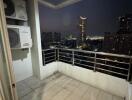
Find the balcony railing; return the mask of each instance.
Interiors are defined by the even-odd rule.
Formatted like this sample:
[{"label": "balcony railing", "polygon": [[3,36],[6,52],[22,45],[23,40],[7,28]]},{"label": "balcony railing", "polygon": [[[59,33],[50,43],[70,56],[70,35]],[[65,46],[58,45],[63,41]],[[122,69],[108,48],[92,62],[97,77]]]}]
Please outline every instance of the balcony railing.
[{"label": "balcony railing", "polygon": [[57,49],[47,49],[42,51],[43,65],[53,62],[57,60],[56,57],[56,53],[57,55],[56,50]]},{"label": "balcony railing", "polygon": [[55,61],[59,61],[74,65],[85,68],[91,70],[93,70],[95,72],[99,72],[111,75],[117,77],[125,79],[129,81],[130,81],[131,77],[131,73],[130,75],[132,68],[131,69],[132,61],[132,56],[124,55],[113,54],[111,53],[97,52],[81,50],[73,49],[58,48],[56,49],[51,49],[43,50],[43,63],[44,65],[51,62]]}]

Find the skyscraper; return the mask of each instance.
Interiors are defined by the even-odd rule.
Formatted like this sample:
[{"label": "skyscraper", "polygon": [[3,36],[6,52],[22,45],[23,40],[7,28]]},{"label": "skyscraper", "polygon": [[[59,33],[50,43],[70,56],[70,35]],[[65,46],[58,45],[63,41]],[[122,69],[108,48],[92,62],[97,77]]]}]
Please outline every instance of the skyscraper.
[{"label": "skyscraper", "polygon": [[87,22],[87,18],[85,17],[80,16],[80,22],[79,26],[81,34],[80,33],[79,42],[79,48],[83,49],[87,48],[86,39],[86,28]]},{"label": "skyscraper", "polygon": [[113,53],[117,53],[131,55],[132,53],[132,33],[131,26],[132,20],[132,16],[131,14],[127,14],[127,15],[119,17],[119,31],[118,29],[117,33],[105,33],[104,44],[104,51]]},{"label": "skyscraper", "polygon": [[132,29],[131,31],[132,25],[131,27],[132,19],[132,14],[127,14],[124,16],[120,16],[119,19],[119,29],[117,33],[120,34],[124,34],[131,33]]}]

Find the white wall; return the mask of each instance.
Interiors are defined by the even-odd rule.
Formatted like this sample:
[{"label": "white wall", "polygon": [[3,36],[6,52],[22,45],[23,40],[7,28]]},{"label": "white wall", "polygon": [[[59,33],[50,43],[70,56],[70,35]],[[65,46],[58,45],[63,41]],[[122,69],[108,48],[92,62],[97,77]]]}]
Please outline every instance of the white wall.
[{"label": "white wall", "polygon": [[129,100],[132,100],[132,84],[129,84]]},{"label": "white wall", "polygon": [[41,75],[39,74],[42,72],[40,72],[43,66],[42,63],[42,54],[41,41],[40,28],[39,17],[38,4],[38,0],[28,0],[28,7],[29,21],[31,28],[32,37],[33,41],[33,46],[31,50],[32,63],[33,67],[33,74],[37,77],[41,79]]},{"label": "white wall", "polygon": [[51,62],[53,63],[46,64],[45,66],[41,67],[41,75],[40,73],[41,77],[41,80],[46,78],[54,73],[58,71],[57,63],[55,62]]},{"label": "white wall", "polygon": [[122,97],[126,97],[127,89],[127,81],[119,78],[104,74],[98,72],[94,72],[91,70],[86,69],[76,66],[72,66],[72,65],[61,62],[58,62],[58,70],[63,73],[69,76],[81,81],[89,84],[93,86],[98,88],[103,89],[103,90],[108,92]]},{"label": "white wall", "polygon": [[32,65],[31,56],[31,52],[28,48],[27,50],[12,50],[13,64],[14,70],[16,81],[17,82],[25,79],[33,75],[32,70]]},{"label": "white wall", "polygon": [[132,84],[128,83],[128,90],[126,100],[132,100]]},{"label": "white wall", "polygon": [[42,59],[42,55],[41,40],[40,26],[39,13],[38,4],[38,0],[28,0],[28,8],[29,20],[31,28],[33,42],[33,46],[31,50],[32,62],[33,70],[33,74],[40,79],[43,79],[51,75],[55,72],[57,71],[57,63],[55,62],[48,64],[45,66],[43,66]]}]

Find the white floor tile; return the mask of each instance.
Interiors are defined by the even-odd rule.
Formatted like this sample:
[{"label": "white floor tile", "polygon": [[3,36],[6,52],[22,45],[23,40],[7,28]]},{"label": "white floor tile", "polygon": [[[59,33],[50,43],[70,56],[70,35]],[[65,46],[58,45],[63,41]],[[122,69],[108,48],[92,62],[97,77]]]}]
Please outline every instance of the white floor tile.
[{"label": "white floor tile", "polygon": [[26,95],[32,91],[33,91],[29,86],[28,87],[24,81],[17,83],[17,88],[19,98],[20,97],[24,97],[22,96]]},{"label": "white floor tile", "polygon": [[17,87],[18,95],[20,99],[21,100],[123,100],[123,98],[116,96],[113,95],[96,88],[89,85],[85,84],[81,82],[66,76],[60,73],[57,73],[44,80],[40,80],[34,77],[31,77],[25,80],[18,83],[17,82]]}]

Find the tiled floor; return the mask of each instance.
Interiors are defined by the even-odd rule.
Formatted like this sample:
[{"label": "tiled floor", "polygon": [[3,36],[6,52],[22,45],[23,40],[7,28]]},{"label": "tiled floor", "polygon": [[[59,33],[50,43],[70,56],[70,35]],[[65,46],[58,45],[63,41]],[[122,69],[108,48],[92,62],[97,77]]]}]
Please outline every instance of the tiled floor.
[{"label": "tiled floor", "polygon": [[19,98],[19,100],[123,100],[123,98],[110,94],[99,89],[93,87],[71,78],[60,73],[57,73],[46,79],[41,81],[34,77],[31,77],[18,83],[17,82],[17,87]]}]

